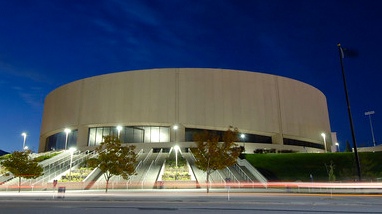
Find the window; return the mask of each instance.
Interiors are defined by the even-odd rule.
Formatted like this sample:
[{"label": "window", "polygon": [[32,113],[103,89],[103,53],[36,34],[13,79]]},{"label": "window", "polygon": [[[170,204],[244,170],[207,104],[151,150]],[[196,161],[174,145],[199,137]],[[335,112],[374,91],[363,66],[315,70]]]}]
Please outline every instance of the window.
[{"label": "window", "polygon": [[[170,142],[170,127],[145,126],[141,127],[135,126],[127,126],[122,128],[120,132],[120,138],[123,143],[151,143],[166,142]],[[90,146],[99,145],[103,141],[103,137],[110,135],[113,136],[117,136],[118,132],[115,127],[97,127],[95,128],[90,128],[89,131],[88,145]]]},{"label": "window", "polygon": [[[271,144],[272,142],[272,138],[268,136],[257,135],[253,134],[241,133],[239,134],[245,134],[245,138],[243,141],[239,136],[239,140],[242,142],[251,143],[262,143]],[[208,130],[200,129],[186,128],[185,131],[185,138],[186,142],[193,142],[194,140],[194,134],[199,133],[204,131],[215,132],[219,137],[221,140],[225,131]]]},{"label": "window", "polygon": [[292,139],[284,138],[283,141],[284,141],[284,145],[289,145],[300,146],[309,147],[313,148],[324,149],[324,145],[319,144],[310,142],[303,141]]},{"label": "window", "polygon": [[[46,139],[46,144],[45,151],[49,151],[56,150],[65,149],[66,137],[66,133],[64,132],[60,132],[50,136]],[[67,148],[73,147],[77,145],[77,136],[78,130],[72,130],[68,135],[67,144]]]}]

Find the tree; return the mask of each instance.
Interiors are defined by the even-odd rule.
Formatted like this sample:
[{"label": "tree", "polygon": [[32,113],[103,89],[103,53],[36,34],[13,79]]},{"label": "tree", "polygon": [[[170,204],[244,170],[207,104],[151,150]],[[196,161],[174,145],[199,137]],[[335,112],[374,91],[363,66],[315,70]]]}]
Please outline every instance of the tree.
[{"label": "tree", "polygon": [[346,147],[345,152],[352,152],[352,149],[349,143],[349,141],[346,141]]},{"label": "tree", "polygon": [[325,162],[325,167],[327,171],[328,176],[328,180],[331,181],[335,181],[336,179],[335,173],[334,172],[335,166],[333,162],[334,161],[330,161],[330,163],[328,166]]},{"label": "tree", "polygon": [[100,146],[95,149],[98,154],[98,158],[89,159],[88,162],[89,166],[94,167],[98,167],[104,174],[106,182],[106,194],[107,192],[110,178],[115,175],[117,176],[119,175],[127,180],[131,175],[135,174],[135,167],[137,155],[134,151],[135,147],[134,145],[126,146],[122,146],[119,138],[112,136],[106,136]]},{"label": "tree", "polygon": [[30,158],[29,155],[32,152],[29,150],[25,151],[20,151],[22,152],[16,151],[12,153],[12,154],[9,158],[4,160],[2,164],[6,169],[14,175],[14,176],[19,178],[19,193],[21,189],[21,178],[32,179],[36,178],[42,175],[43,175],[43,169],[38,163],[36,160]]},{"label": "tree", "polygon": [[210,132],[206,131],[194,134],[194,139],[196,144],[196,148],[191,148],[196,160],[195,165],[200,169],[206,172],[207,176],[207,193],[209,193],[209,178],[211,174],[216,170],[221,170],[236,163],[241,149],[234,143],[238,141],[238,129],[230,127],[222,136],[222,142],[220,142],[220,137],[214,132]]}]

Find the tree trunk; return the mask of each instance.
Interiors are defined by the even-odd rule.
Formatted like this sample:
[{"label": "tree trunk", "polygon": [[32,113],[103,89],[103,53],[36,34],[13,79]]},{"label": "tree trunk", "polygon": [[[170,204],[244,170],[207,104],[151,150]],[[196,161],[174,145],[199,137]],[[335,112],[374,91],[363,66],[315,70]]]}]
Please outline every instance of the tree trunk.
[{"label": "tree trunk", "polygon": [[108,191],[109,179],[111,178],[108,177],[106,181],[106,189],[105,193],[109,192]]},{"label": "tree trunk", "polygon": [[19,187],[18,191],[20,194],[21,188],[21,177],[19,177]]},{"label": "tree trunk", "polygon": [[207,193],[209,193],[209,186],[210,188],[209,179],[209,174],[210,174],[208,170],[206,174],[207,174]]}]

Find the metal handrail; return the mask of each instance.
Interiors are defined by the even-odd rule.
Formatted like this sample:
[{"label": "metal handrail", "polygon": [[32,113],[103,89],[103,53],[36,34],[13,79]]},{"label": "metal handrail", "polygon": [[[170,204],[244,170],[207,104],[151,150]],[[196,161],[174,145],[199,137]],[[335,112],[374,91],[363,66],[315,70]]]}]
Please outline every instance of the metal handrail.
[{"label": "metal handrail", "polygon": [[137,157],[141,155],[143,153],[143,149],[142,149],[138,152]]},{"label": "metal handrail", "polygon": [[195,162],[196,160],[196,159],[194,155],[190,149],[189,152],[191,155],[191,156],[194,160]]},{"label": "metal handrail", "polygon": [[234,167],[238,172],[246,181],[253,182],[253,181],[244,171],[238,164],[235,164]]},{"label": "metal handrail", "polygon": [[219,182],[219,179],[224,185],[224,186],[226,185],[226,181],[225,180],[221,175],[219,172],[219,171],[216,170],[210,174],[210,177],[213,182]]},{"label": "metal handrail", "polygon": [[[69,155],[69,160],[62,161],[58,164],[62,165],[59,169],[52,172],[41,177],[34,179],[34,183],[32,184],[33,186],[38,183],[41,182],[47,182],[53,178],[66,171],[70,168],[70,157]],[[81,153],[77,155],[77,156],[73,158],[72,163],[72,167],[74,167],[80,164],[86,159],[88,155]],[[50,169],[49,167],[49,173],[50,171],[51,167]],[[56,166],[58,165],[57,163]]]},{"label": "metal handrail", "polygon": [[153,149],[151,149],[148,153],[143,161],[143,163],[145,163],[149,157],[150,157],[153,152]]},{"label": "metal handrail", "polygon": [[154,160],[153,160],[150,165],[145,174],[143,177],[141,184],[142,189],[143,189],[144,181],[145,183],[148,174],[154,162]]},{"label": "metal handrail", "polygon": [[[63,154],[68,154],[64,152],[60,154],[59,157],[58,157],[56,156],[51,159],[48,159],[38,164],[41,166],[42,164],[44,175],[38,178],[30,180],[29,183],[34,182],[37,180],[40,180],[46,176],[47,176],[46,171],[49,171],[48,175],[52,174],[50,173],[51,165],[56,165],[54,166],[61,165],[64,161],[65,163],[66,159],[70,159],[70,154],[69,156],[67,155],[64,156]],[[17,179],[18,178],[13,177],[13,178],[8,180],[6,183],[6,185],[12,185],[12,183],[18,182]],[[54,158],[59,159],[52,162],[51,161],[55,159]],[[64,157],[60,157],[62,154],[63,156]],[[48,162],[49,164],[45,164]],[[50,161],[51,163],[49,163]]]},{"label": "metal handrail", "polygon": [[229,168],[230,167],[226,167],[224,170],[229,172],[227,173],[228,175],[231,180],[231,182],[237,182],[239,185],[240,187],[240,182],[232,172]]},{"label": "metal handrail", "polygon": [[238,158],[238,161],[237,161],[239,165],[244,166],[256,177],[256,179],[266,187],[267,186],[267,182],[268,182],[266,178],[255,168],[250,164],[247,160]]},{"label": "metal handrail", "polygon": [[161,148],[160,151],[155,159],[155,165],[156,163],[163,151],[163,148]]}]

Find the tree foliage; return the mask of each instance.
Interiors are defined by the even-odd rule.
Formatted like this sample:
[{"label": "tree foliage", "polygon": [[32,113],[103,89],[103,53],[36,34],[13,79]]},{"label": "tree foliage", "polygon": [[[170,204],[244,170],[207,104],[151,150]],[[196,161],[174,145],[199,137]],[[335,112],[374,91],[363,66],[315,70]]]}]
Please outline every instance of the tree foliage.
[{"label": "tree foliage", "polygon": [[106,193],[108,190],[109,181],[112,176],[121,176],[127,180],[131,175],[135,174],[135,167],[137,155],[134,151],[135,147],[134,145],[126,146],[122,146],[119,138],[112,136],[106,136],[100,146],[95,149],[98,154],[98,158],[89,159],[87,164],[91,167],[98,167],[104,174],[106,182]]},{"label": "tree foliage", "polygon": [[216,170],[221,170],[236,163],[241,149],[234,143],[238,141],[238,129],[230,127],[222,136],[222,141],[220,141],[220,137],[214,132],[210,132],[206,131],[194,134],[194,140],[196,144],[196,148],[191,149],[196,159],[195,164],[198,168],[206,172],[207,176],[207,194],[209,191],[209,178],[211,174]]},{"label": "tree foliage", "polygon": [[335,171],[334,173],[335,167],[334,162],[332,161],[330,161],[330,164],[326,164],[325,162],[325,167],[327,171],[328,176],[328,180],[330,181],[334,181],[336,180]]},{"label": "tree foliage", "polygon": [[32,151],[28,150],[26,151],[20,151],[22,152],[17,151],[13,152],[11,156],[7,159],[4,160],[2,164],[6,169],[14,175],[14,176],[19,178],[19,191],[20,193],[21,185],[21,178],[29,179],[33,179],[43,175],[43,169],[38,163],[36,160],[30,158],[29,156],[31,152]]},{"label": "tree foliage", "polygon": [[345,152],[352,152],[352,149],[349,143],[349,141],[346,141],[346,147]]}]

